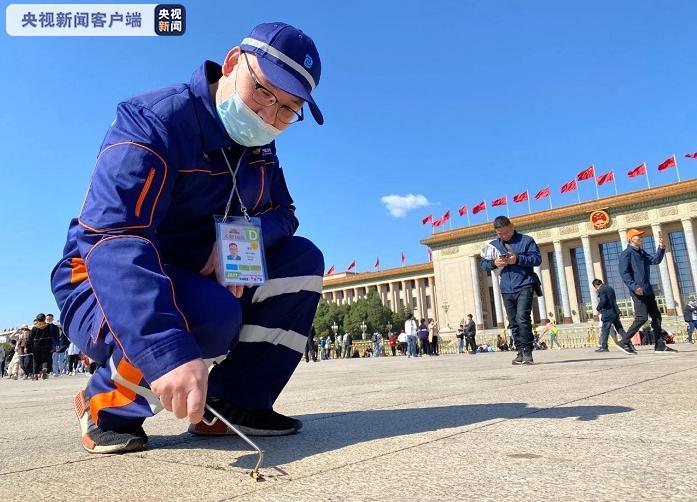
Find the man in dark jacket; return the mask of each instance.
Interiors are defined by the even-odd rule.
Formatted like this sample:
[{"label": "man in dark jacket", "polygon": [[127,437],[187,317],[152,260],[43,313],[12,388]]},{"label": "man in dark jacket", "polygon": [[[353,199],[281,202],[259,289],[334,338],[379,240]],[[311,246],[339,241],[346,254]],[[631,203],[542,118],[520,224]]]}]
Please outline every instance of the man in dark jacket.
[{"label": "man in dark jacket", "polygon": [[687,343],[692,343],[692,335],[694,331],[696,322],[695,320],[695,314],[697,311],[697,302],[694,300],[686,303],[683,309],[683,315],[687,330]]},{"label": "man in dark jacket", "polygon": [[[596,352],[608,352],[608,338],[610,331],[613,327],[620,336],[625,336],[625,331],[620,320],[620,311],[616,301],[616,295],[614,289],[610,286],[604,283],[599,279],[594,279],[592,283],[598,294],[598,305],[596,309],[599,312],[602,323],[600,338],[600,345]],[[626,348],[619,347],[627,353],[637,354],[630,340],[627,344]]]},{"label": "man in dark jacket", "polygon": [[[496,249],[493,257],[483,256],[481,262],[481,268],[487,271],[500,272],[500,287],[504,302],[510,327],[518,353],[512,364],[533,364],[532,350],[533,346],[533,337],[531,315],[533,294],[538,284],[538,279],[532,268],[541,264],[541,256],[538,246],[532,237],[517,232],[509,219],[504,216],[498,216],[494,221],[494,228],[498,237],[488,245]],[[492,280],[497,280],[496,273],[492,273]]]},{"label": "man in dark jacket", "polygon": [[665,244],[662,237],[658,236],[658,249],[654,255],[650,255],[642,249],[642,239],[645,232],[635,229],[631,229],[626,233],[629,244],[625,250],[621,253],[619,261],[619,271],[625,284],[629,289],[633,302],[635,314],[635,318],[632,324],[623,336],[621,342],[618,347],[626,352],[631,350],[630,340],[650,317],[655,339],[655,353],[661,353],[678,352],[667,346],[662,335],[661,323],[662,319],[650,281],[650,266],[660,264],[665,254]]},{"label": "man in dark jacket", "polygon": [[471,354],[476,354],[477,350],[477,347],[475,339],[476,333],[476,325],[473,319],[472,313],[467,315],[468,321],[465,327],[466,350],[470,351]]}]

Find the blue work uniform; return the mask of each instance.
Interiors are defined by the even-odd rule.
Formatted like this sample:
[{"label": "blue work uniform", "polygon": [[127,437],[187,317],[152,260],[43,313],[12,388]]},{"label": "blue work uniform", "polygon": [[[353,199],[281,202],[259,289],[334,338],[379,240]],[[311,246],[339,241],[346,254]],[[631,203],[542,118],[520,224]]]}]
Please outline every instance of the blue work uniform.
[{"label": "blue work uniform", "polygon": [[[117,115],[103,142],[79,217],[71,221],[63,256],[52,272],[51,283],[67,336],[86,354],[103,365],[89,381],[86,393],[94,421],[105,430],[137,424],[162,408],[148,384],[186,362],[199,358],[222,361],[209,375],[209,394],[246,408],[271,409],[301,358],[321,292],[324,263],[321,251],[307,239],[293,235],[299,225],[273,143],[259,148],[244,148],[231,140],[217,114],[209,86],[221,77],[221,66],[207,60],[193,75],[190,82],[146,92],[118,104]],[[216,237],[213,215],[222,215],[232,190],[232,176],[223,154],[237,171],[239,193],[250,215],[260,217],[269,281],[261,287],[246,288],[239,301],[212,276],[204,277],[199,274],[210,256]],[[240,204],[235,196],[230,214],[241,215]]]}]

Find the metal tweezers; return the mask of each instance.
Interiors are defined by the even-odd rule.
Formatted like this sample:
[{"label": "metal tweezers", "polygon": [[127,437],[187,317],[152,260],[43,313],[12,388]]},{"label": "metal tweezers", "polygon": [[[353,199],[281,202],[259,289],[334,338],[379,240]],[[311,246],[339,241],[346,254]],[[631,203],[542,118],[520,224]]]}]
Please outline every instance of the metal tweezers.
[{"label": "metal tweezers", "polygon": [[255,467],[249,474],[257,482],[264,480],[263,475],[258,471],[263,461],[264,454],[262,450],[233,424],[228,421],[225,417],[207,403],[206,402],[205,409],[213,415],[212,419],[207,419],[205,415],[202,420],[206,425],[211,426],[215,424],[219,419],[223,423],[235,433],[257,452],[259,457]]}]

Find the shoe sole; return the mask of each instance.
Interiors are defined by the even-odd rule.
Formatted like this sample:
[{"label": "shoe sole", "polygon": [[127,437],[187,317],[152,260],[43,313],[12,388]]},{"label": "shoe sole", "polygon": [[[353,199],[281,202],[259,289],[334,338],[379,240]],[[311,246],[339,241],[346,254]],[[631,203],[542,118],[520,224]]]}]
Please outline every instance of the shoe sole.
[{"label": "shoe sole", "polygon": [[[214,425],[210,426],[203,424],[191,424],[188,429],[189,433],[200,436],[234,436],[238,435],[224,424],[218,420]],[[293,428],[281,430],[268,430],[252,428],[239,425],[234,425],[240,432],[248,436],[259,436],[266,437],[291,435],[297,433],[299,429]]]},{"label": "shoe sole", "polygon": [[124,445],[118,445],[102,446],[98,445],[91,439],[87,433],[89,426],[89,410],[86,404],[83,389],[74,397],[74,410],[79,422],[81,433],[80,443],[84,450],[89,453],[98,454],[123,453],[144,450],[145,444],[142,438],[134,438],[130,440]]},{"label": "shoe sole", "polygon": [[677,354],[678,352],[678,351],[656,350],[655,349],[654,353],[659,354]]},{"label": "shoe sole", "polygon": [[626,348],[622,347],[618,345],[616,347],[621,351],[629,355],[634,354],[636,354],[636,352],[633,352],[629,350]]}]

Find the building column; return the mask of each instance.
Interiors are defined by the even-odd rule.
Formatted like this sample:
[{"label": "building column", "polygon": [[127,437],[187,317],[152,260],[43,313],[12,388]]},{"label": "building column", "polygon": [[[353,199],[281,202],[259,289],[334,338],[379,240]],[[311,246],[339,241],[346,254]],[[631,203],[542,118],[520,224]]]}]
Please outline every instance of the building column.
[{"label": "building column", "polygon": [[[423,278],[421,283],[421,290],[420,294],[421,300],[426,317],[430,316],[429,315],[428,310],[428,305],[426,297],[427,297],[427,285],[428,278]],[[432,318],[436,319],[435,318],[435,312]]]},{"label": "building column", "polygon": [[545,290],[542,284],[542,274],[540,266],[535,266],[534,271],[540,279],[540,287],[542,290],[543,295],[537,297],[538,307],[539,312],[540,316],[540,323],[548,320],[548,317],[546,303],[544,295],[545,294]]},{"label": "building column", "polygon": [[[676,315],[675,302],[673,291],[666,258],[664,258],[659,265],[659,270],[661,282],[663,289],[664,297],[666,305],[667,315]],[[658,237],[661,232],[661,226],[658,222],[651,225],[651,226],[655,244],[658,245]]]},{"label": "building column", "polygon": [[484,329],[483,318],[480,283],[479,278],[479,273],[478,258],[475,256],[469,256],[471,279],[471,285],[474,301],[474,313],[476,325],[478,330]]},{"label": "building column", "polygon": [[431,289],[432,306],[435,320],[437,321],[441,329],[445,328],[441,323],[440,317],[440,313],[438,305],[438,301],[439,299],[437,295],[435,279],[435,275],[429,277],[429,281]]},{"label": "building column", "polygon": [[621,245],[623,250],[627,248],[628,244],[627,235],[627,228],[623,228],[618,230]]},{"label": "building column", "polygon": [[392,300],[392,308],[393,312],[398,312],[400,308],[399,290],[396,282],[390,282],[390,288]]},{"label": "building column", "polygon": [[493,291],[495,308],[496,320],[496,327],[505,327],[505,314],[501,294],[499,280],[499,275],[493,271],[491,273],[492,287]]},{"label": "building column", "polygon": [[559,284],[561,296],[564,318],[563,323],[572,323],[572,317],[569,297],[566,278],[565,267],[562,244],[558,239],[553,242],[557,269],[557,279]]},{"label": "building column", "polygon": [[598,302],[598,297],[592,284],[592,282],[595,278],[594,273],[592,257],[592,251],[590,243],[590,236],[582,236],[581,238],[585,265],[592,305],[593,318],[596,322],[599,318],[596,309]]},{"label": "building column", "polygon": [[691,271],[692,279],[693,291],[697,292],[697,247],[692,221],[690,218],[683,218],[681,221],[682,223],[687,252]]},{"label": "building column", "polygon": [[419,309],[419,315],[424,318],[428,319],[428,313],[424,308],[424,299],[422,293],[423,287],[421,284],[422,279],[414,279],[416,282],[416,308]]},{"label": "building column", "polygon": [[386,284],[379,284],[378,289],[381,301],[385,307],[388,305],[388,285]]}]

